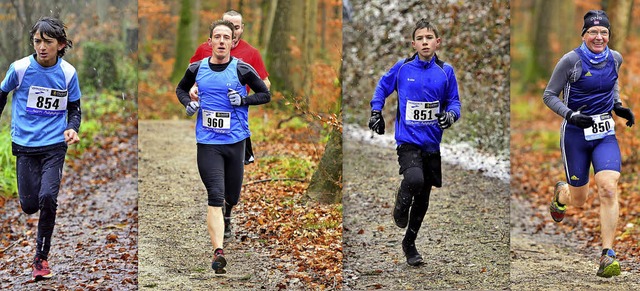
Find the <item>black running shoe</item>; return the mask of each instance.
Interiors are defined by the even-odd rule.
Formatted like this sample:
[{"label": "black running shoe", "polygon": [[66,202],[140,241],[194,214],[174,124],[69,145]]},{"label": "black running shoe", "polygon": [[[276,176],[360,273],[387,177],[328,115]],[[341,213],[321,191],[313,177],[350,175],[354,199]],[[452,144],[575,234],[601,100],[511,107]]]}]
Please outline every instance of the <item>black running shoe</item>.
[{"label": "black running shoe", "polygon": [[422,264],[423,264],[423,259],[422,257],[418,252],[415,246],[415,243],[406,243],[403,239],[402,248],[408,264],[412,266],[418,266]]},{"label": "black running shoe", "polygon": [[409,218],[409,212],[412,200],[410,193],[401,193],[400,189],[396,192],[396,196],[395,203],[393,213],[394,222],[398,227],[403,228],[407,227]]},{"label": "black running shoe", "polygon": [[222,249],[217,249],[214,253],[214,255],[211,268],[214,270],[216,274],[222,274],[226,273],[226,269],[225,271],[224,268],[227,264],[227,262],[224,256]]}]

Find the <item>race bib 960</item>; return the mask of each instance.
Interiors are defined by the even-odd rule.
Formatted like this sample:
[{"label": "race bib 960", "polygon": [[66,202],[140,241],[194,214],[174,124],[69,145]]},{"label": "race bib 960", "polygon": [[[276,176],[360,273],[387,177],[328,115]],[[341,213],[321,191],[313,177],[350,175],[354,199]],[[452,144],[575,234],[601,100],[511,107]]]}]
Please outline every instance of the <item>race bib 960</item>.
[{"label": "race bib 960", "polygon": [[202,119],[203,117],[202,124],[205,129],[214,131],[218,133],[229,133],[231,125],[231,112],[215,111],[206,110],[202,109]]}]

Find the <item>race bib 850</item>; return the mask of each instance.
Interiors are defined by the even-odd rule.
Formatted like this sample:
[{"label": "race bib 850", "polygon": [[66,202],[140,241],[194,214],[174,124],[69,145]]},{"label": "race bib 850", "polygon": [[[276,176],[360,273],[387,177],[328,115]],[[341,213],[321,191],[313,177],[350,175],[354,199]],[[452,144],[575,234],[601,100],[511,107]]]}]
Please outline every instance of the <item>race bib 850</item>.
[{"label": "race bib 850", "polygon": [[586,128],[584,130],[585,139],[588,141],[604,138],[606,136],[615,134],[615,123],[611,115],[604,113],[606,114],[594,115],[591,116],[594,121],[594,125],[592,127]]}]

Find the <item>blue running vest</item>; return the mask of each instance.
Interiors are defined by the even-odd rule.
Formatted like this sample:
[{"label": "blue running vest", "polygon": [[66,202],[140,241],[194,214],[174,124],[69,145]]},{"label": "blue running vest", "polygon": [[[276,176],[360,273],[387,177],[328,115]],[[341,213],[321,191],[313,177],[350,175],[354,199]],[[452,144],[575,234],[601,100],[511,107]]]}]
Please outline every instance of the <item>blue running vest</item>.
[{"label": "blue running vest", "polygon": [[580,56],[582,67],[582,74],[578,80],[570,85],[567,101],[567,105],[570,109],[575,111],[583,105],[588,105],[582,112],[583,114],[592,115],[610,112],[613,108],[613,89],[618,77],[615,65],[615,61],[612,53],[609,54],[605,66],[601,68],[597,68],[591,65],[588,59],[582,53],[579,48],[573,50]]},{"label": "blue running vest", "polygon": [[221,72],[216,72],[210,69],[209,64],[209,57],[201,61],[196,78],[196,82],[198,85],[200,104],[200,109],[198,112],[196,124],[196,137],[197,143],[206,144],[233,144],[248,138],[250,134],[248,123],[248,106],[232,106],[227,94],[229,88],[239,92],[241,96],[246,96],[246,88],[241,84],[237,74],[237,68],[238,60],[234,57],[225,70]]}]

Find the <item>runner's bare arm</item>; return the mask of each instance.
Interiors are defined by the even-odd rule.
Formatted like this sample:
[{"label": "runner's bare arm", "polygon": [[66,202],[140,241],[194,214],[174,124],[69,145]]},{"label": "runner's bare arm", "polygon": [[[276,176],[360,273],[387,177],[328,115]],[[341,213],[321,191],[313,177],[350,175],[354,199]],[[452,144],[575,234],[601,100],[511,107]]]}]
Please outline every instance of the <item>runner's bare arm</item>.
[{"label": "runner's bare arm", "polygon": [[270,81],[268,77],[266,77],[263,79],[262,80],[265,84],[268,89],[270,90],[270,85],[271,85]]}]

